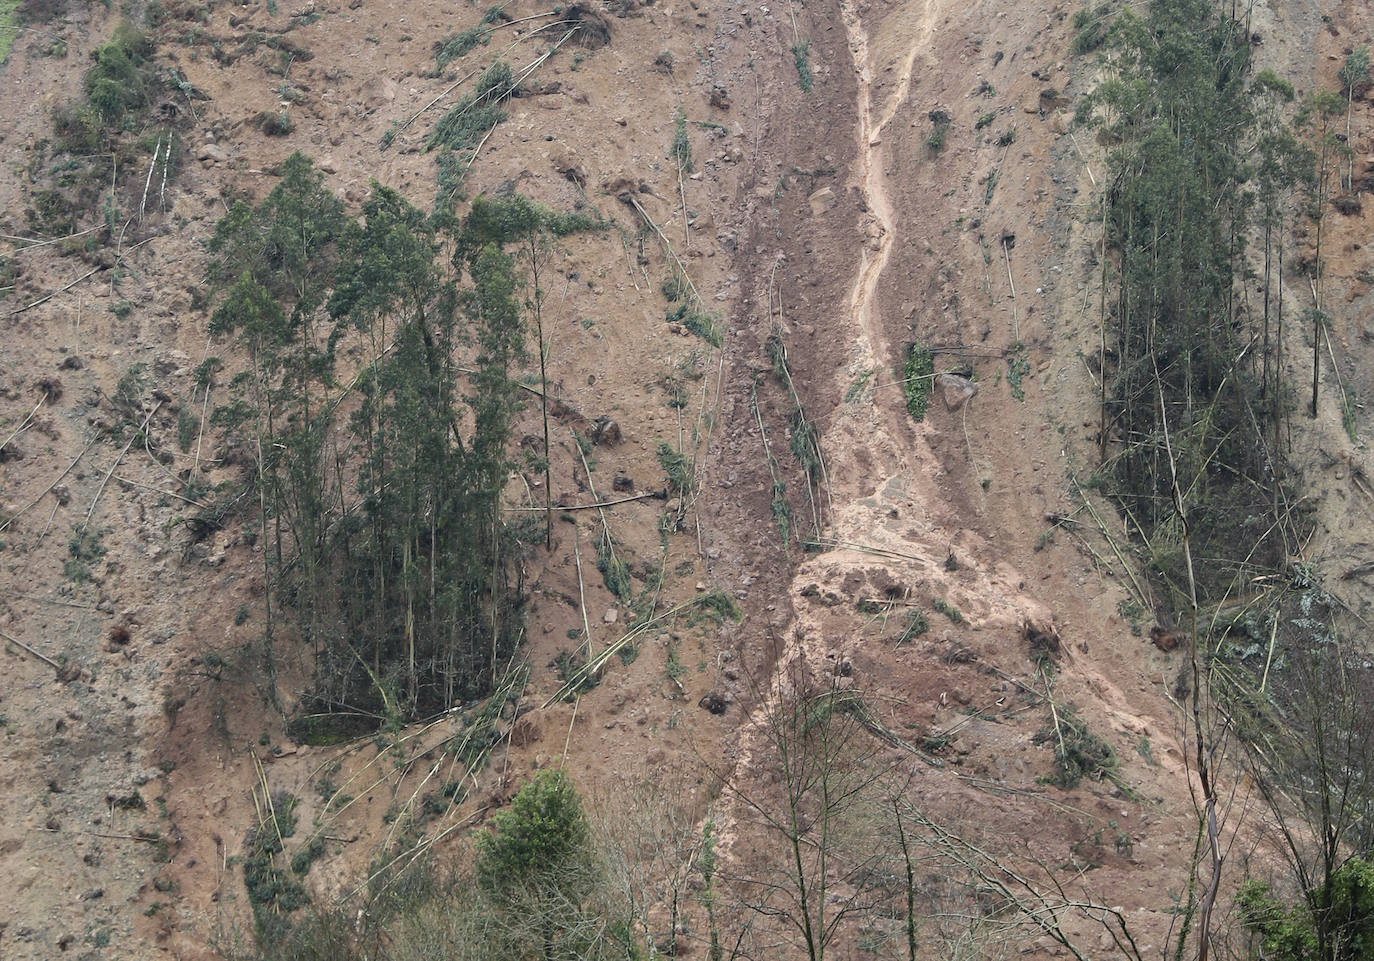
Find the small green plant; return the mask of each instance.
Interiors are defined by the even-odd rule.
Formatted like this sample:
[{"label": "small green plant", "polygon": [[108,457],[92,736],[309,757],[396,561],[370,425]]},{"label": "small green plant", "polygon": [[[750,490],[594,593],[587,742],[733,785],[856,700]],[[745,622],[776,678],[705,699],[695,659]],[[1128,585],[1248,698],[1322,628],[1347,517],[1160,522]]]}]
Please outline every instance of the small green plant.
[{"label": "small green plant", "polygon": [[1076,32],[1070,47],[1073,53],[1082,55],[1095,51],[1103,45],[1107,38],[1112,16],[1112,7],[1105,3],[1092,8],[1081,9],[1075,13],[1072,22]]},{"label": "small green plant", "polygon": [[946,135],[951,125],[951,116],[946,110],[939,108],[934,108],[927,114],[932,126],[926,140],[926,146],[933,155],[937,155],[944,148]]},{"label": "small green plant", "polygon": [[813,85],[813,78],[809,63],[809,39],[800,39],[791,48],[795,67],[798,73],[799,85],[804,93],[810,93]]},{"label": "small green plant", "polygon": [[675,451],[667,443],[659,442],[657,449],[657,457],[662,468],[669,488],[680,496],[689,496],[693,489],[693,468],[684,455]]},{"label": "small green plant", "polygon": [[131,304],[127,301],[120,301],[110,305],[107,310],[121,320],[126,318],[131,314],[133,309]]},{"label": "small green plant", "polygon": [[947,618],[953,623],[958,624],[962,624],[965,619],[961,611],[956,607],[950,604],[942,598],[935,598],[932,603],[934,610]]},{"label": "small green plant", "polygon": [[738,622],[742,619],[742,612],[737,602],[724,591],[715,589],[700,596],[687,620],[689,627],[705,621],[710,621],[719,625],[727,619]]},{"label": "small green plant", "polygon": [[602,573],[605,585],[614,596],[623,601],[630,601],[632,594],[632,586],[628,563],[618,554],[614,541],[609,532],[603,529],[596,541],[597,568]]},{"label": "small green plant", "polygon": [[981,115],[977,120],[975,124],[975,130],[981,130],[987,127],[994,121],[996,116],[995,112],[988,112]]},{"label": "small green plant", "polygon": [[1016,134],[1015,126],[1013,125],[1003,132],[997,139],[996,144],[1001,147],[1008,147],[1015,142]]},{"label": "small green plant", "polygon": [[924,613],[918,609],[912,609],[907,616],[906,622],[896,641],[897,645],[908,643],[927,632],[930,627]]},{"label": "small green plant", "polygon": [[685,174],[691,173],[694,169],[691,146],[686,127],[686,116],[684,110],[679,106],[676,113],[674,135],[670,150],[669,158],[672,159],[679,172]]},{"label": "small green plant", "polygon": [[1056,761],[1055,773],[1049,778],[1050,782],[1068,790],[1078,786],[1084,777],[1096,779],[1107,778],[1118,784],[1116,777],[1118,761],[1112,746],[1092,733],[1083,720],[1072,707],[1052,708],[1051,720],[1032,739],[1034,744],[1052,744]]},{"label": "small green plant", "polygon": [[1024,347],[1016,344],[1007,364],[1007,379],[1012,397],[1019,401],[1024,401],[1025,397],[1023,383],[1023,379],[1030,371],[1030,365]]},{"label": "small green plant", "polygon": [[98,529],[94,530],[75,528],[74,533],[69,542],[69,555],[64,564],[64,575],[78,585],[92,579],[93,573],[92,567],[106,555],[106,549],[101,542],[104,532]]},{"label": "small green plant", "polygon": [[266,136],[285,136],[294,131],[295,125],[286,108],[276,111],[265,111],[258,113],[254,119],[255,124]]},{"label": "small green plant", "polygon": [[914,342],[908,346],[901,376],[908,411],[915,421],[920,422],[926,416],[934,374],[933,353],[927,346],[919,342]]}]

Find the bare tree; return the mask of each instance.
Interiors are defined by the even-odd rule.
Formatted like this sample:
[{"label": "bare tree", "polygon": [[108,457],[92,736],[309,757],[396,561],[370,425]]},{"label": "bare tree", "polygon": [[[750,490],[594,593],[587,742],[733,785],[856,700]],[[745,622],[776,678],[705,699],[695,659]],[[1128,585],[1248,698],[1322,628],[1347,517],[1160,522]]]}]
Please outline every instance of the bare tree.
[{"label": "bare tree", "polygon": [[801,653],[784,660],[778,685],[761,694],[755,715],[766,756],[757,758],[752,770],[718,776],[728,792],[739,800],[761,830],[763,841],[745,857],[736,857],[731,874],[721,876],[736,893],[745,912],[761,922],[761,934],[772,930],[811,961],[821,961],[849,919],[871,912],[884,898],[880,885],[884,839],[874,838],[872,808],[882,802],[875,787],[887,770],[878,755],[878,745],[855,716],[862,704],[854,691],[838,691],[812,677]]}]

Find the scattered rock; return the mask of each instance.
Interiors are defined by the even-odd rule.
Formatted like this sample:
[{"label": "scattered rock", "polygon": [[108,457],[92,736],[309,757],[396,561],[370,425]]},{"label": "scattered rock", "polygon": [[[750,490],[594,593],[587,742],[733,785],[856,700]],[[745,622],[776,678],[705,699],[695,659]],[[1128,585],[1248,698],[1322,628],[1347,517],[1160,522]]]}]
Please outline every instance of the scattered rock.
[{"label": "scattered rock", "polygon": [[935,386],[940,390],[942,399],[947,409],[952,411],[960,409],[968,400],[975,396],[978,390],[978,385],[965,377],[952,373],[943,373],[935,376]]},{"label": "scattered rock", "polygon": [[698,706],[704,708],[714,715],[720,715],[724,714],[728,706],[729,701],[724,695],[716,691],[712,691],[701,698],[699,702]]},{"label": "scattered rock", "polygon": [[1171,652],[1179,647],[1183,640],[1182,632],[1165,630],[1161,625],[1156,625],[1151,628],[1150,635],[1151,640],[1159,650],[1166,653]]},{"label": "scattered rock", "polygon": [[603,415],[594,422],[592,436],[593,443],[599,445],[614,446],[620,443],[622,439],[621,430],[617,422]]},{"label": "scattered rock", "polygon": [[827,186],[817,190],[808,197],[808,201],[813,217],[818,217],[832,209],[837,201],[833,189]]}]

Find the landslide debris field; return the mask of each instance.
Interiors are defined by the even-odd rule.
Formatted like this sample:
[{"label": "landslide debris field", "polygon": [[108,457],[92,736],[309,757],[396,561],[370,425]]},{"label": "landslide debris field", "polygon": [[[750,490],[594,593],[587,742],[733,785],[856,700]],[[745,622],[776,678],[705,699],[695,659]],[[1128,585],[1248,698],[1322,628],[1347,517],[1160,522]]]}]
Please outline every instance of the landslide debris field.
[{"label": "landslide debris field", "polygon": [[0,1],[0,844],[0,958],[1094,958],[1367,958],[1374,787],[1370,418],[1374,309],[1371,9],[1355,0],[1101,4],[927,0],[745,4],[722,0],[469,4]]}]

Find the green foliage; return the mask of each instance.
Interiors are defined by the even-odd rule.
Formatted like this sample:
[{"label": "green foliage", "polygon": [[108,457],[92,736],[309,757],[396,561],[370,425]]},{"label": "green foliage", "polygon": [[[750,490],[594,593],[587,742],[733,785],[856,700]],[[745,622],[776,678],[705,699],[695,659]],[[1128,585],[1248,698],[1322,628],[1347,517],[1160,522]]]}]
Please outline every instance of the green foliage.
[{"label": "green foliage", "polygon": [[491,828],[476,835],[474,867],[478,883],[487,894],[508,895],[517,889],[545,887],[575,895],[590,858],[589,827],[576,790],[561,768],[550,768],[540,772],[516,794],[509,808],[496,814],[491,820]]},{"label": "green foliage", "polygon": [[177,411],[177,440],[179,448],[183,453],[188,453],[196,438],[199,428],[199,417],[188,405],[182,405]]},{"label": "green foliage", "polygon": [[483,72],[476,82],[473,92],[464,97],[440,119],[426,141],[425,150],[431,150],[440,146],[456,150],[474,150],[487,133],[507,117],[498,106],[517,92],[510,65],[505,60],[497,60]]},{"label": "green foliage", "polygon": [[1368,85],[1371,61],[1369,44],[1362,44],[1354,48],[1343,63],[1338,75],[1342,94],[1351,99],[1362,94]]},{"label": "green foliage", "polygon": [[64,563],[64,575],[78,585],[92,579],[93,572],[92,568],[105,556],[107,551],[102,542],[104,532],[100,530],[74,528],[74,532],[69,541],[68,557]]},{"label": "green foliage", "polygon": [[[1119,16],[1108,37],[1121,70],[1090,96],[1092,115],[1105,106],[1103,139],[1118,144],[1111,156],[1114,186],[1107,198],[1107,234],[1119,283],[1105,317],[1116,364],[1106,371],[1108,432],[1125,441],[1112,458],[1116,495],[1154,546],[1159,574],[1176,585],[1187,582],[1173,501],[1174,461],[1178,489],[1187,492],[1191,554],[1214,561],[1196,569],[1201,595],[1224,590],[1238,566],[1265,568],[1281,563],[1292,519],[1276,513],[1273,491],[1279,454],[1270,442],[1282,390],[1272,357],[1267,294],[1263,328],[1250,327],[1238,298],[1254,199],[1249,158],[1258,152],[1264,189],[1259,192],[1271,227],[1279,221],[1270,203],[1292,188],[1287,161],[1277,161],[1282,125],[1263,103],[1284,86],[1263,74],[1248,86],[1251,46],[1247,25],[1227,19],[1223,8],[1197,0],[1154,0],[1143,19],[1128,10]],[[1239,361],[1258,340],[1263,364]]]},{"label": "green foliage", "polygon": [[671,491],[681,496],[690,496],[693,488],[693,468],[684,455],[675,451],[667,443],[659,442],[657,449],[657,456]]},{"label": "green foliage", "polygon": [[1085,776],[1094,779],[1109,778],[1116,782],[1115,774],[1118,766],[1118,760],[1112,747],[1089,730],[1085,721],[1071,708],[1054,708],[1052,718],[1033,739],[1034,744],[1052,744],[1056,762],[1055,772],[1049,781],[1065,789],[1072,789],[1078,786]]},{"label": "green foliage", "polygon": [[689,174],[694,170],[690,141],[687,134],[685,113],[680,106],[676,113],[675,120],[674,135],[670,150],[669,157],[681,174]]},{"label": "green foliage", "polygon": [[926,139],[926,145],[931,154],[938,154],[944,148],[946,135],[951,125],[951,115],[943,109],[937,108],[928,112],[928,118],[931,123],[931,130]]},{"label": "green foliage", "polygon": [[1073,53],[1083,55],[1099,49],[1107,40],[1113,11],[1110,4],[1102,3],[1093,8],[1084,8],[1076,12],[1073,18],[1073,25],[1076,32],[1070,47]]},{"label": "green foliage", "polygon": [[267,136],[285,136],[294,131],[295,125],[285,108],[275,111],[264,111],[257,114],[253,119],[253,123]]},{"label": "green foliage", "polygon": [[1013,350],[1007,362],[1007,379],[1012,397],[1019,401],[1024,401],[1024,392],[1023,379],[1031,371],[1025,348],[1018,344]]},{"label": "green foliage", "polygon": [[677,308],[667,311],[665,317],[668,323],[680,323],[689,331],[707,342],[713,347],[720,348],[723,343],[723,335],[713,316],[692,306],[688,303],[681,303]]},{"label": "green foliage", "polygon": [[1241,924],[1259,938],[1263,957],[1272,961],[1306,961],[1315,957],[1328,961],[1362,961],[1374,956],[1374,860],[1353,856],[1335,871],[1329,884],[1318,885],[1296,904],[1286,905],[1276,897],[1268,884],[1251,879],[1241,887],[1237,900]]},{"label": "green foliage", "polygon": [[436,63],[436,69],[441,71],[450,63],[464,56],[480,45],[487,45],[492,30],[483,24],[478,25],[450,35],[435,43],[434,48]]},{"label": "green foliage", "polygon": [[111,41],[97,49],[93,55],[96,64],[85,77],[85,91],[89,102],[107,125],[117,126],[127,112],[143,107],[148,102],[151,73],[149,62],[153,48],[149,37],[124,20],[117,28]]},{"label": "green foliage", "polygon": [[956,607],[950,604],[942,598],[935,598],[932,603],[934,610],[949,619],[952,623],[959,624],[963,623],[965,619],[960,610]]},{"label": "green foliage", "polygon": [[260,941],[269,942],[285,935],[289,930],[289,924],[283,916],[299,909],[308,902],[308,895],[300,882],[295,880],[276,864],[276,855],[282,852],[284,839],[294,836],[297,822],[295,797],[279,792],[271,797],[271,812],[260,824],[249,830],[244,841],[243,869],[244,883],[253,912]]},{"label": "green foliage", "polygon": [[632,598],[633,590],[628,564],[617,552],[615,543],[608,531],[604,530],[598,536],[596,543],[597,568],[602,574],[607,589],[617,598],[627,602]]},{"label": "green foliage", "polygon": [[909,642],[926,633],[929,628],[928,621],[923,612],[918,609],[913,609],[908,613],[906,623],[896,641],[898,645]]},{"label": "green foliage", "polygon": [[[234,204],[211,237],[212,332],[238,340],[251,365],[233,379],[231,400],[215,412],[213,422],[246,442],[262,507],[268,571],[280,572],[265,621],[284,603],[317,654],[315,684],[307,708],[321,716],[343,704],[365,717],[400,719],[444,709],[456,700],[480,696],[517,643],[521,595],[514,581],[517,542],[500,513],[500,494],[513,463],[509,440],[520,401],[516,378],[525,359],[526,290],[510,248],[529,251],[545,238],[600,225],[586,217],[558,214],[520,197],[476,200],[462,221],[441,210],[432,217],[376,183],[358,221],[349,220],[310,160],[296,153],[282,165],[282,180],[260,205]],[[307,739],[357,736],[357,728],[307,716],[292,731]],[[335,376],[342,355],[349,366],[342,379]]]},{"label": "green foliage", "polygon": [[692,626],[707,619],[718,625],[728,620],[739,622],[742,618],[742,611],[734,598],[722,590],[716,589],[699,596],[688,619],[688,624]]},{"label": "green foliage", "polygon": [[907,348],[905,361],[901,373],[901,378],[908,411],[915,421],[919,422],[924,419],[927,412],[934,374],[933,354],[927,346],[919,342],[912,342]]},{"label": "green foliage", "polygon": [[794,65],[798,74],[799,84],[804,93],[810,93],[813,86],[813,77],[809,62],[809,39],[801,39],[792,45],[791,49]]},{"label": "green foliage", "polygon": [[18,26],[15,14],[21,0],[0,0],[0,66],[6,62],[13,43],[18,34]]},{"label": "green foliage", "polygon": [[975,123],[975,130],[981,130],[990,125],[996,119],[996,112],[987,112],[980,116]]}]

